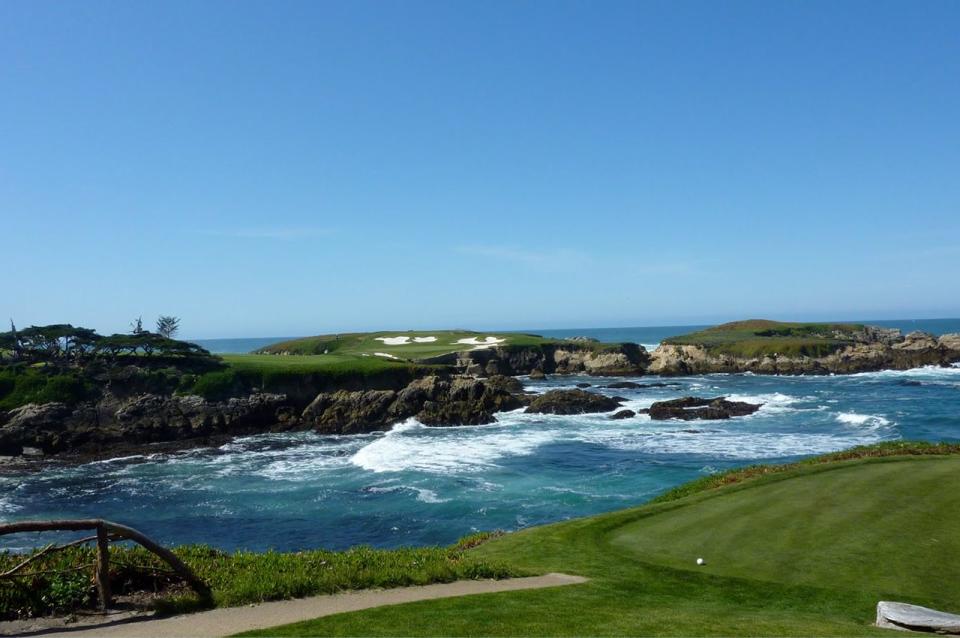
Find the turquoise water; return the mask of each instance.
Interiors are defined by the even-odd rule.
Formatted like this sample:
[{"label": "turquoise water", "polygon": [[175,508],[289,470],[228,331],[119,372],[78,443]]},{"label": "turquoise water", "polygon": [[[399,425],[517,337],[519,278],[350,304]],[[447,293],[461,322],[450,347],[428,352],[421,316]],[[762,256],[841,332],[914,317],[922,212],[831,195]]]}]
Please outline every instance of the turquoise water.
[{"label": "turquoise water", "polygon": [[[753,416],[719,422],[653,422],[645,417],[613,422],[604,415],[552,416],[502,413],[495,425],[430,429],[410,420],[385,433],[356,436],[323,436],[307,433],[245,437],[218,448],[131,457],[67,468],[52,468],[38,474],[0,477],[0,518],[8,521],[24,518],[103,517],[142,528],[166,544],[203,542],[224,548],[293,550],[314,547],[342,548],[361,543],[383,547],[447,543],[473,531],[517,528],[636,505],[681,482],[743,464],[791,459],[879,441],[899,439],[960,440],[960,366],[827,377],[779,377],[752,375],[712,375],[667,379],[678,387],[599,391],[626,397],[628,408],[642,408],[657,400],[687,395],[726,396],[765,405]],[[555,377],[527,385],[535,392],[579,383],[607,384],[618,379]],[[32,536],[2,537],[3,547],[18,548],[43,544],[49,539]],[[960,320],[942,331],[960,331]]]}]

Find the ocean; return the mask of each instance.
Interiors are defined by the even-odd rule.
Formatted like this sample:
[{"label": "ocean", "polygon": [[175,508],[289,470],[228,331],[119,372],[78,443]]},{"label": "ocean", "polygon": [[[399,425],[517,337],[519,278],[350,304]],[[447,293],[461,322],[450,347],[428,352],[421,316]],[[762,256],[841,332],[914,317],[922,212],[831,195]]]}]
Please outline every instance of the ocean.
[{"label": "ocean", "polygon": [[[818,377],[787,377],[719,374],[665,379],[678,386],[617,391],[600,387],[621,379],[559,376],[524,383],[535,393],[586,381],[605,394],[623,396],[634,411],[658,400],[688,395],[725,397],[764,404],[755,415],[718,422],[654,422],[645,417],[613,422],[604,415],[559,416],[501,412],[495,425],[429,428],[409,419],[388,432],[353,436],[323,436],[308,432],[244,437],[217,448],[128,457],[18,476],[0,476],[0,519],[104,517],[137,527],[165,544],[205,543],[225,549],[292,550],[320,547],[340,549],[361,543],[379,547],[449,543],[478,530],[510,530],[637,505],[685,481],[746,464],[786,461],[869,443],[901,439],[960,441],[960,366]],[[583,335],[653,344],[669,335],[659,328],[540,331],[555,336]],[[870,322],[935,332],[960,332],[960,319],[931,322]],[[3,549],[22,549],[50,542],[48,536],[21,535],[0,537]]]}]

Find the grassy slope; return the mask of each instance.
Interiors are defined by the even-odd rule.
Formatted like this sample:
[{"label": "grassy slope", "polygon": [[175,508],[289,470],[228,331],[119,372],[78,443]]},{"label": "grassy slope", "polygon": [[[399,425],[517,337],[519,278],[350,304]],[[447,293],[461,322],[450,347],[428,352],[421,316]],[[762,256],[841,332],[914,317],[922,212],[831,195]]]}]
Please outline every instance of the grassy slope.
[{"label": "grassy slope", "polygon": [[[334,616],[269,630],[264,635],[854,635],[886,633],[870,626],[878,599],[898,599],[960,612],[960,489],[960,456],[904,456],[802,465],[662,503],[523,531],[478,548],[474,554],[536,572],[561,571],[589,576],[591,583],[558,589],[510,593],[418,603]],[[698,555],[708,558],[703,568],[693,564]]]},{"label": "grassy slope", "polygon": [[663,342],[675,345],[699,345],[716,354],[726,354],[745,357],[756,357],[774,353],[790,356],[825,356],[850,344],[850,339],[834,337],[834,331],[850,332],[864,328],[858,324],[793,323],[762,320],[749,320],[719,325],[699,332],[668,338]]},{"label": "grassy slope", "polygon": [[[326,352],[330,355],[372,355],[377,352],[392,354],[403,359],[417,360],[470,349],[470,345],[455,343],[461,339],[478,338],[482,339],[488,336],[506,338],[506,345],[535,345],[552,342],[539,336],[514,333],[482,333],[466,331],[435,330],[437,331],[391,331],[334,335],[323,335],[292,340],[275,344],[262,349],[262,353],[273,354],[285,352],[302,355],[320,355]],[[420,337],[437,336],[437,341],[429,343],[412,343],[401,345],[388,345],[376,338],[397,336]]]}]

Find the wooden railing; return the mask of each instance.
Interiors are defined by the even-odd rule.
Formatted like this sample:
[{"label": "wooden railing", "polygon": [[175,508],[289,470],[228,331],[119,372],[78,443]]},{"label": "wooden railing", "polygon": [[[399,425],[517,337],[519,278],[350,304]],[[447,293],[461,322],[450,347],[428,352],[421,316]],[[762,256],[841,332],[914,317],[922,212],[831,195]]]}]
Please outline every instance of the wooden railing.
[{"label": "wooden railing", "polygon": [[168,564],[173,572],[180,577],[206,602],[211,601],[211,589],[196,574],[173,553],[137,530],[117,523],[100,519],[76,520],[24,521],[0,525],[0,535],[27,532],[95,530],[95,535],[83,538],[61,545],[49,545],[0,575],[0,579],[4,580],[36,576],[43,572],[23,571],[32,563],[43,556],[71,547],[95,541],[97,548],[96,561],[94,565],[94,580],[97,589],[99,605],[102,610],[106,610],[110,604],[111,596],[109,577],[110,562],[109,542],[127,540],[136,542]]}]

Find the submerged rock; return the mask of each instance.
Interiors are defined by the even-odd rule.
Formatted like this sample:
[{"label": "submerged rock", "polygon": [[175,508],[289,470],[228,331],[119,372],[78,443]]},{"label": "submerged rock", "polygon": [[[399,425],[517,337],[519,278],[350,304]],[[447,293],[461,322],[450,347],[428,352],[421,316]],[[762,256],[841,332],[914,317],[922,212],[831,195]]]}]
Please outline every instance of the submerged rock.
[{"label": "submerged rock", "polygon": [[616,412],[609,417],[612,420],[621,420],[633,418],[637,415],[633,410],[625,409]]},{"label": "submerged rock", "polygon": [[726,419],[738,416],[744,416],[755,413],[762,405],[743,402],[728,401],[725,397],[707,398],[687,397],[653,403],[648,409],[641,411],[650,415],[651,419],[658,420],[676,419],[685,420],[703,420]]},{"label": "submerged rock", "polygon": [[616,399],[578,389],[570,389],[566,390],[551,390],[532,399],[526,412],[537,414],[555,414],[562,415],[609,412],[620,406],[620,402]]}]

